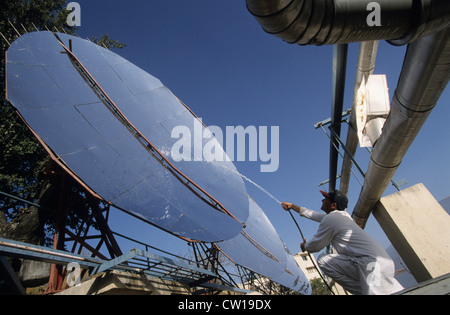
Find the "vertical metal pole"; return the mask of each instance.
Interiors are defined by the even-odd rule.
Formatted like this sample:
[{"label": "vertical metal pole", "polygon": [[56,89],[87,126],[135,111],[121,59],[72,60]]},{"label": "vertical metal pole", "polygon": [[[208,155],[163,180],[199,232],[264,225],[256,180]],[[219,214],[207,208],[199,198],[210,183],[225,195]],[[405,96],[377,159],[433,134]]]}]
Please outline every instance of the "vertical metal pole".
[{"label": "vertical metal pole", "polygon": [[[346,72],[348,52],[348,44],[340,44],[334,46],[333,53],[333,100],[331,118],[331,125],[330,129],[338,136],[340,136],[344,97],[346,76]],[[330,150],[329,191],[333,191],[336,190],[336,183],[337,171],[339,142],[332,136],[330,146]]]},{"label": "vertical metal pole", "polygon": [[[57,211],[56,225],[55,229],[53,249],[63,250],[65,242],[65,227],[67,215],[69,210],[69,206],[67,202],[66,189],[66,172],[55,172],[61,176],[59,203]],[[60,291],[62,287],[64,278],[62,266],[53,264],[51,266],[49,281],[48,286],[45,293],[50,294],[56,293]]]}]

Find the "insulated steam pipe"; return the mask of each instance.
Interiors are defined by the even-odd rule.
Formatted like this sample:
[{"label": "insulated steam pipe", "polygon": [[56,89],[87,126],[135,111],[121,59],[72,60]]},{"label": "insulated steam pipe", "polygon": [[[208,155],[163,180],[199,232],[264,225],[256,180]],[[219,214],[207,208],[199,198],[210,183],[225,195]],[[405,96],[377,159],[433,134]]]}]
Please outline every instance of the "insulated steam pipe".
[{"label": "insulated steam pipe", "polygon": [[[444,29],[450,25],[450,0],[444,0],[343,0],[246,0],[248,9],[261,25],[265,31],[278,37],[289,43],[303,45],[312,44],[316,45],[335,44],[379,40],[388,40],[397,45],[405,44],[430,34]],[[377,3],[380,12],[381,26],[374,26],[368,22],[369,15],[372,13],[371,4]]]},{"label": "insulated steam pipe", "polygon": [[359,199],[353,211],[353,218],[360,226],[364,227],[371,212],[382,195],[399,166],[404,156],[444,91],[450,78],[450,27],[448,29],[421,39],[409,45],[406,55],[403,68],[391,106],[391,111],[384,125],[382,134],[376,143],[371,155],[371,159]]},{"label": "insulated steam pipe", "polygon": [[[358,143],[358,138],[356,130],[356,115],[357,93],[364,78],[367,82],[368,77],[374,72],[376,58],[379,45],[379,41],[368,41],[360,43],[358,62],[356,70],[353,98],[352,112],[350,119],[350,128],[348,128],[346,143],[346,148],[351,156],[355,156]],[[340,187],[340,191],[346,194],[348,193],[352,164],[352,161],[348,154],[346,154],[343,159],[341,172]]]}]

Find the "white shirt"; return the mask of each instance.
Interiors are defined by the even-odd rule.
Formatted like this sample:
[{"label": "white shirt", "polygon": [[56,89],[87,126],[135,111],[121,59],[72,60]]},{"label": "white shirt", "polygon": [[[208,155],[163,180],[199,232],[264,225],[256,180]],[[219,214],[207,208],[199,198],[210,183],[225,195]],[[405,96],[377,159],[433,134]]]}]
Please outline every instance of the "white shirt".
[{"label": "white shirt", "polygon": [[340,211],[336,210],[328,214],[316,212],[305,208],[301,208],[300,214],[307,218],[320,223],[319,228],[313,239],[306,243],[305,249],[312,253],[320,251],[331,243],[338,254],[341,254],[353,257],[389,257],[385,250],[369,235],[357,225],[346,211]]},{"label": "white shirt", "polygon": [[376,241],[357,225],[346,211],[339,211],[335,210],[328,214],[316,212],[305,208],[300,208],[300,215],[312,220],[320,223],[319,228],[313,239],[306,243],[305,248],[308,252],[318,252],[331,243],[338,254],[353,262],[360,275],[360,284],[356,288],[365,294],[388,294],[398,291],[402,289],[401,285],[394,279],[395,268],[392,260],[387,253]]}]

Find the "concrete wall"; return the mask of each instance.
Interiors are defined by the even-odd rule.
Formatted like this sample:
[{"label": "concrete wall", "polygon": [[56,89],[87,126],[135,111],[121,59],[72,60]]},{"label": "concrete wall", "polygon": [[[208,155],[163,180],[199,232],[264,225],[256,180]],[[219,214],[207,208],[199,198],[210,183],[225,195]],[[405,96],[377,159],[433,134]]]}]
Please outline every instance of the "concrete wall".
[{"label": "concrete wall", "polygon": [[373,213],[375,217],[397,251],[417,281],[420,282],[441,276],[450,272],[450,217],[426,188],[422,183],[409,188],[381,199]]}]

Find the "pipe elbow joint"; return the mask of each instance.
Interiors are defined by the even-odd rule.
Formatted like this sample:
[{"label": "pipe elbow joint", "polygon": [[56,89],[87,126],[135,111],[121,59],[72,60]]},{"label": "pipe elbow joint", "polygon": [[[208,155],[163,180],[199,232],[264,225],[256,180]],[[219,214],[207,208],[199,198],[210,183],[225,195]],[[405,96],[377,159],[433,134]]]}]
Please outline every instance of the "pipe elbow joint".
[{"label": "pipe elbow joint", "polygon": [[[276,36],[291,44],[310,45],[324,45],[379,40],[387,40],[394,45],[403,45],[430,34],[444,29],[450,26],[450,0],[376,0],[377,6],[372,10],[373,0],[356,1],[352,0],[246,0],[247,7],[250,12],[258,21],[266,32]],[[371,16],[379,14],[380,23],[376,25],[369,23]]]}]

